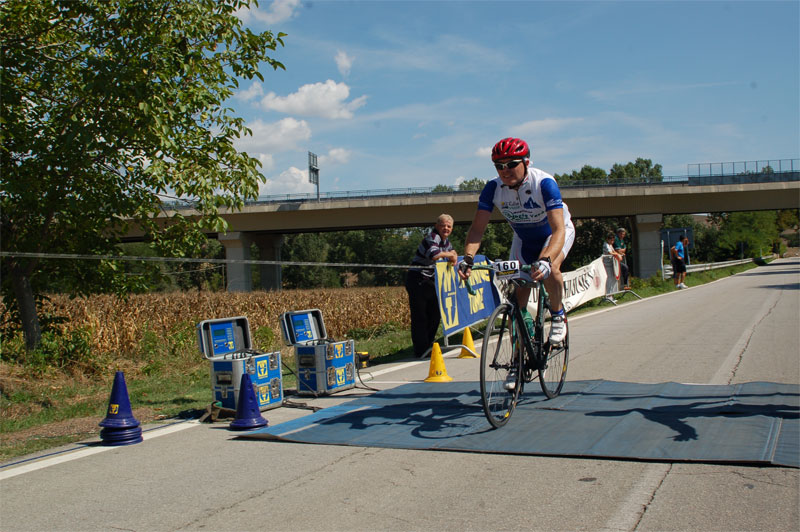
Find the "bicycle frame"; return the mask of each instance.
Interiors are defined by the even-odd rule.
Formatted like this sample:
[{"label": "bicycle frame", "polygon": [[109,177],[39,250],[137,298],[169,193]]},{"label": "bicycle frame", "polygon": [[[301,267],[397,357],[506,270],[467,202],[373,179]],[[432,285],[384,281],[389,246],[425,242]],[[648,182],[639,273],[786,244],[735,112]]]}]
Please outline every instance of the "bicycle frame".
[{"label": "bicycle frame", "polygon": [[[542,282],[515,278],[505,281],[506,289],[501,293],[505,300],[512,306],[514,319],[521,334],[525,355],[523,367],[526,372],[526,381],[530,380],[527,376],[534,371],[538,370],[545,362],[545,357],[543,356],[545,339],[543,338],[544,324],[544,309],[549,307],[549,296]],[[537,292],[537,314],[534,322],[535,338],[531,338],[530,334],[524,321],[523,314],[517,299],[517,289],[528,287]],[[473,269],[481,269],[489,271],[495,276],[496,272],[492,266],[477,266]],[[532,265],[523,266],[520,270],[528,272],[536,268],[536,262]],[[471,293],[471,288],[468,282],[467,287]]]},{"label": "bicycle frame", "polygon": [[[557,345],[551,345],[545,329],[550,311],[549,296],[542,282],[520,278],[520,272],[527,272],[538,266],[520,266],[517,261],[490,262],[490,266],[478,265],[472,269],[490,270],[494,281],[501,280],[500,284],[492,283],[501,296],[502,302],[492,313],[489,319],[481,351],[480,385],[482,402],[487,419],[496,428],[503,426],[510,417],[524,388],[524,384],[533,380],[536,372],[542,390],[548,399],[556,397],[562,389],[566,375],[569,353],[568,333]],[[523,313],[525,308],[518,301],[517,292],[522,287],[534,290],[537,308],[532,331],[528,330]],[[496,340],[489,344],[488,339],[496,333]],[[473,293],[468,282],[468,290]],[[508,379],[516,373],[516,378]]]},{"label": "bicycle frame", "polygon": [[[545,309],[549,307],[549,296],[542,282],[538,281],[527,281],[515,279],[507,282],[516,288],[506,295],[508,302],[512,306],[514,318],[521,336],[525,353],[525,357],[523,361],[523,367],[525,374],[524,382],[530,382],[532,373],[540,368],[546,361],[543,355],[545,340],[544,335]],[[531,338],[523,316],[523,310],[516,299],[516,290],[527,285],[537,292],[537,312],[534,322],[535,337]]]}]

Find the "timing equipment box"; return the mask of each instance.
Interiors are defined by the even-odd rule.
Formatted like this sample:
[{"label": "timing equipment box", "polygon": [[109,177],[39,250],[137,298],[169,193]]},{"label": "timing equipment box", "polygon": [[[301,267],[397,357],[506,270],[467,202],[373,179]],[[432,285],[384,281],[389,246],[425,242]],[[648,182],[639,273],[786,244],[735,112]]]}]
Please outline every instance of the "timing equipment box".
[{"label": "timing equipment box", "polygon": [[297,365],[297,394],[302,395],[332,394],[355,387],[355,347],[353,339],[335,342],[328,338],[321,313],[318,309],[283,313],[280,319],[284,342],[289,346],[294,346]]},{"label": "timing equipment box", "polygon": [[283,392],[280,351],[265,353],[252,349],[249,325],[247,317],[235,317],[202,321],[196,326],[200,350],[210,362],[211,383],[214,401],[219,401],[224,408],[236,409],[239,397],[242,374],[249,373],[259,407],[263,411],[280,406],[283,401]]}]

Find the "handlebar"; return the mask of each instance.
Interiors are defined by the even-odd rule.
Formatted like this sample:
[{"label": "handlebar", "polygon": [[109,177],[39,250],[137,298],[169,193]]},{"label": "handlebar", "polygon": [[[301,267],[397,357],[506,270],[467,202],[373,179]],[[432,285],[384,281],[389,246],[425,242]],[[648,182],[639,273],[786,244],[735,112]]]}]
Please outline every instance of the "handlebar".
[{"label": "handlebar", "polygon": [[[534,269],[538,269],[538,261],[537,261],[530,265],[521,265],[519,270],[525,273],[530,273]],[[475,265],[470,269],[475,270],[487,270],[494,271],[493,265],[491,265],[495,263],[493,263],[484,265],[484,264]]]},{"label": "handlebar", "polygon": [[[479,264],[471,266],[471,270],[484,270],[502,274],[513,280],[519,277],[515,273],[520,272],[529,273],[534,270],[538,269],[539,264],[538,260],[529,265],[520,265],[518,261],[494,261],[487,259],[487,264]],[[470,295],[477,295],[467,279],[463,280]]]}]

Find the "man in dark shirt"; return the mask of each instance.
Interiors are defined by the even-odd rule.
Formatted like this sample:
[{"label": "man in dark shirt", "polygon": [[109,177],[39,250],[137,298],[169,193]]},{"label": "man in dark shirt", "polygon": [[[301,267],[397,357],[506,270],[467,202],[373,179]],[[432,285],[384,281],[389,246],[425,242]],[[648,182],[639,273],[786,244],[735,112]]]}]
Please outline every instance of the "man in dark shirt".
[{"label": "man in dark shirt", "polygon": [[435,339],[440,322],[439,304],[435,288],[435,271],[432,267],[437,260],[444,259],[448,260],[453,267],[457,261],[457,255],[448,239],[453,227],[453,218],[445,213],[438,217],[436,224],[423,239],[418,247],[412,262],[412,266],[431,266],[431,269],[412,269],[408,271],[406,282],[406,288],[409,298],[412,340],[416,357],[421,358],[425,355]]}]

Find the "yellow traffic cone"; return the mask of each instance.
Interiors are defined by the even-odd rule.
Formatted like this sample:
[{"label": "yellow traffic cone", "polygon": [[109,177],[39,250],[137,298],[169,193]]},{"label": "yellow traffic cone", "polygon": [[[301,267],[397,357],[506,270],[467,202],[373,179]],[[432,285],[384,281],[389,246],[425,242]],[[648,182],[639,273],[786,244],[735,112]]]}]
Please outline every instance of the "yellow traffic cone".
[{"label": "yellow traffic cone", "polygon": [[462,340],[462,349],[460,354],[457,358],[478,358],[479,355],[477,355],[472,337],[470,327],[465,327]]},{"label": "yellow traffic cone", "polygon": [[432,349],[429,375],[425,380],[425,382],[448,382],[453,380],[447,373],[444,363],[442,353],[438,343],[434,343]]}]

